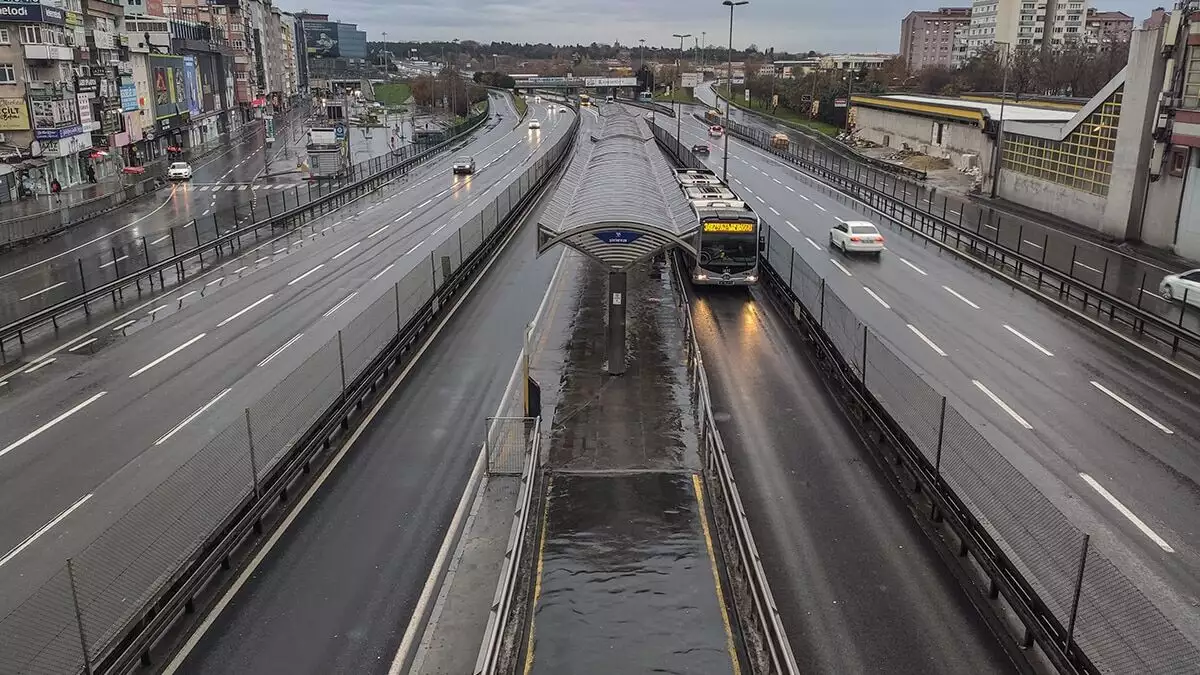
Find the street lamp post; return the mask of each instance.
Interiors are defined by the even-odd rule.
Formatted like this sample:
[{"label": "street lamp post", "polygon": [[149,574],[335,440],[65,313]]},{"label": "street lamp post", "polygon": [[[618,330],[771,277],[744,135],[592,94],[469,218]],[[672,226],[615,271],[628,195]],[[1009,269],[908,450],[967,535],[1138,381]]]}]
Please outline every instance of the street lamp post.
[{"label": "street lamp post", "polygon": [[[722,4],[729,7],[730,11],[727,80],[727,92],[725,110],[725,118],[728,123],[730,113],[730,99],[733,95],[732,84],[732,47],[734,12],[735,7],[749,4],[749,0],[723,0]],[[723,181],[728,183],[728,172],[729,142],[728,135],[725,135],[724,142],[723,173]]]},{"label": "street lamp post", "polygon": [[706,31],[702,31],[701,38],[701,62],[702,70],[706,63],[707,46],[706,37]]},{"label": "street lamp post", "polygon": [[1010,45],[1004,42],[994,43],[1002,46],[1004,57],[1002,64],[1002,85],[999,126],[997,132],[996,140],[992,158],[992,177],[990,195],[993,199],[997,198],[1000,174],[1001,170],[1004,134],[1004,116],[1007,93],[1007,83],[1009,67]]},{"label": "street lamp post", "polygon": [[[684,39],[690,37],[692,34],[673,34],[673,36],[680,39],[680,55],[677,64],[677,74],[679,78],[679,89],[682,89],[682,63],[684,48]],[[681,107],[679,101],[678,89],[672,98],[675,99],[675,104],[677,125],[676,142],[681,144]]]}]

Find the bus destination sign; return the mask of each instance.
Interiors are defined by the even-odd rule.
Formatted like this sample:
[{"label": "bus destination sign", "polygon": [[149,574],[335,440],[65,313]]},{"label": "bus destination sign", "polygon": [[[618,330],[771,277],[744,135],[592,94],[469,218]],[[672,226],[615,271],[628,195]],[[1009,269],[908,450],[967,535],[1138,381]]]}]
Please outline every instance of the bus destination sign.
[{"label": "bus destination sign", "polygon": [[703,228],[704,232],[711,233],[753,233],[755,224],[747,222],[705,222]]}]

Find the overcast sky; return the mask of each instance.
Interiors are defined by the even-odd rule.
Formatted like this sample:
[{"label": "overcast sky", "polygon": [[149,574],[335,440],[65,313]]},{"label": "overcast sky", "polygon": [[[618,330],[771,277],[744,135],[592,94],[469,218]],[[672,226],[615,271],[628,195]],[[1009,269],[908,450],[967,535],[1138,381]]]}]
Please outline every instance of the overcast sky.
[{"label": "overcast sky", "polygon": [[[679,44],[672,34],[707,32],[706,43],[723,45],[728,43],[728,9],[717,0],[440,0],[415,3],[411,0],[344,0],[319,6],[309,0],[277,0],[283,9],[328,12],[333,20],[357,23],[373,42],[379,40],[386,29],[389,40],[433,40],[468,39],[480,42],[501,41],[582,44],[619,42],[635,46],[640,37],[656,45]],[[899,22],[911,9],[935,9],[939,3],[915,4],[910,0],[751,0],[751,4],[737,8],[733,38],[737,47],[755,43],[761,50],[773,45],[779,50],[836,52],[899,51]],[[1171,6],[1167,0],[1093,0],[1093,6],[1099,9],[1124,11],[1140,23],[1156,5]]]}]

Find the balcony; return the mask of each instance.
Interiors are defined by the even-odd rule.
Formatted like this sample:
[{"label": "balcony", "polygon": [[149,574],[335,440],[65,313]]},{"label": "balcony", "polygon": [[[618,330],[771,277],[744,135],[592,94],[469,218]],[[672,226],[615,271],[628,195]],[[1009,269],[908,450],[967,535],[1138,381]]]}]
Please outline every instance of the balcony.
[{"label": "balcony", "polygon": [[23,46],[25,57],[28,60],[32,60],[43,61],[47,60],[66,61],[74,61],[74,51],[71,47],[40,44],[27,44]]}]

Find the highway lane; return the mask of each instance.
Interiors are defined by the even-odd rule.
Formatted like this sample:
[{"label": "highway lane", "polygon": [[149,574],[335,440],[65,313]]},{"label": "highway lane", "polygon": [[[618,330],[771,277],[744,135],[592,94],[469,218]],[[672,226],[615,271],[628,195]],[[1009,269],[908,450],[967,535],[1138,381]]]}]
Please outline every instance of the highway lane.
[{"label": "highway lane", "polygon": [[[443,162],[437,175],[407,182],[410,188],[332,215],[313,228],[265,244],[150,303],[129,319],[139,321],[119,333],[105,327],[96,335],[103,340],[79,351],[62,350],[34,372],[9,379],[14,392],[0,401],[0,415],[29,423],[7,431],[0,450],[1,507],[8,514],[0,531],[0,551],[15,545],[85,494],[96,496],[62,525],[70,535],[47,537],[6,564],[35,578],[91,539],[192,454],[208,438],[227,425],[413,266],[430,264],[428,254],[496,196],[495,184],[510,178],[570,125],[565,117],[540,135],[496,129],[475,152],[482,168],[473,179],[452,178]],[[152,445],[195,410],[205,411],[157,448]],[[74,410],[73,414],[32,438],[38,422]],[[0,582],[0,601],[22,590]],[[263,366],[258,365],[278,350],[283,351]]]},{"label": "highway lane", "polygon": [[696,330],[713,390],[713,402],[763,562],[801,671],[831,673],[1014,673],[1012,661],[942,561],[904,501],[884,479],[836,403],[827,395],[822,377],[805,355],[806,347],[760,289],[750,292],[700,291],[692,300]]},{"label": "highway lane", "polygon": [[[996,240],[1031,257],[1040,259],[1059,270],[1072,272],[1076,278],[1104,287],[1108,291],[1172,320],[1178,320],[1182,306],[1168,301],[1157,294],[1158,285],[1164,275],[1182,270],[1147,259],[1130,255],[1121,250],[1063,230],[1046,226],[1034,220],[1005,212],[994,211],[989,205],[940,191],[934,196],[931,210],[991,240]],[[772,133],[786,132],[797,147],[812,148],[826,154],[831,154],[799,133],[783,125],[731,107],[731,116],[734,120]],[[930,189],[926,186],[884,175],[880,171],[880,177],[872,186],[911,203],[928,201]],[[715,105],[716,97],[710,86],[698,89],[698,96],[709,106]],[[1189,311],[1184,323],[1194,330],[1200,330],[1200,313]]]},{"label": "highway lane", "polygon": [[177,672],[186,673],[273,672],[314,673],[386,673],[478,454],[483,420],[496,411],[521,346],[524,325],[533,318],[560,255],[535,257],[536,218],[531,218],[432,346],[417,363],[393,399],[378,416],[259,567],[218,616]]},{"label": "highway lane", "polygon": [[[1200,462],[1193,449],[1200,446],[1200,407],[1194,382],[1160,363],[1056,313],[1022,292],[904,235],[888,231],[888,249],[879,261],[852,259],[826,250],[829,229],[841,218],[849,220],[862,217],[814,188],[807,180],[735,140],[730,167],[732,185],[832,287],[851,309],[942,386],[942,390],[979,416],[985,436],[1079,527],[1097,537],[1125,571],[1172,616],[1200,636],[1196,616],[1186,609],[1199,594],[1200,544],[1194,523],[1200,522]],[[1110,503],[1084,475],[1098,481],[1121,505]],[[695,123],[685,134],[685,140],[698,141],[702,125]],[[1130,509],[1140,521],[1126,517],[1122,508]],[[715,151],[709,165],[718,166],[720,156]]]}]

